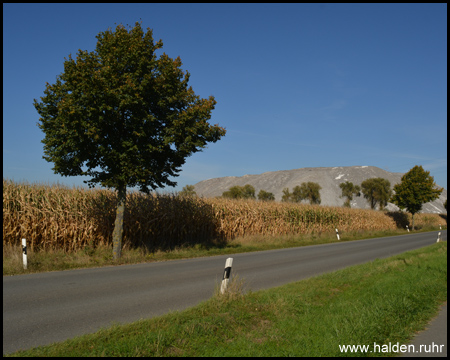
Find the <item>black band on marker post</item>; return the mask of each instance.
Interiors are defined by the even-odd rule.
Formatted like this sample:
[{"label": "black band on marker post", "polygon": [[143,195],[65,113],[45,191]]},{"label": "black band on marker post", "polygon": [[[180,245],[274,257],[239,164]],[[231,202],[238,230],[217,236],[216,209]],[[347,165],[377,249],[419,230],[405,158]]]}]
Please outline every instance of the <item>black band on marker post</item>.
[{"label": "black band on marker post", "polygon": [[231,271],[231,267],[226,267],[228,268],[225,268],[223,276],[223,280],[228,279],[229,279]]}]

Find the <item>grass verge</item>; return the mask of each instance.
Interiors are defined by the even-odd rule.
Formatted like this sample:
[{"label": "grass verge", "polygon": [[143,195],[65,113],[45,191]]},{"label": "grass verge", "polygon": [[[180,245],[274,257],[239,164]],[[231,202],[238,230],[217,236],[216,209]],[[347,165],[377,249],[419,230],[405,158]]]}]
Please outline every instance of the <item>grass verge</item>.
[{"label": "grass verge", "polygon": [[187,310],[126,325],[116,325],[93,334],[83,336],[63,342],[26,351],[21,351],[9,355],[20,356],[210,356],[378,356],[398,355],[394,353],[341,353],[339,345],[366,345],[396,343],[408,343],[416,331],[422,330],[426,324],[437,312],[439,305],[447,299],[447,242],[443,242],[385,259],[377,260],[272,289],[255,292],[242,291],[242,283],[233,279],[230,290],[223,296],[217,292],[211,299]]},{"label": "grass verge", "polygon": [[[164,251],[160,250],[151,252],[142,247],[133,248],[125,246],[122,251],[122,257],[115,262],[112,258],[112,246],[90,244],[80,249],[68,252],[61,249],[52,249],[37,251],[27,250],[27,270],[23,270],[22,247],[19,243],[15,246],[4,244],[3,249],[3,275],[14,275],[85,268],[159,261],[220,255],[294,247],[323,244],[337,242],[336,233],[315,233],[311,234],[273,236],[263,235],[254,235],[236,238],[225,243],[215,243],[178,246]],[[410,234],[404,230],[398,229],[397,230],[373,231],[356,231],[340,233],[340,241],[346,241],[380,237]],[[438,227],[426,226],[415,232],[438,231]]]}]

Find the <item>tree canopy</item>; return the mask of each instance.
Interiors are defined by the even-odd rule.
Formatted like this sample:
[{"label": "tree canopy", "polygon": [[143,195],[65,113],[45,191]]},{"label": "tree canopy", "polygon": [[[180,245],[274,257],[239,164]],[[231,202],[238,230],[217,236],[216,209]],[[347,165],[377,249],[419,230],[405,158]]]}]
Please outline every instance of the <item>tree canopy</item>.
[{"label": "tree canopy", "polygon": [[194,197],[197,196],[194,185],[187,185],[182,188],[182,189],[179,193],[180,196],[190,197]]},{"label": "tree canopy", "polygon": [[[164,53],[158,58],[155,52],[164,46],[161,40],[154,42],[152,30],[148,28],[145,33],[138,22],[129,31],[121,24],[113,31],[109,29],[98,34],[95,51],[79,50],[74,60],[70,54],[64,62],[64,72],[58,76],[54,84],[47,83],[41,101],[34,100],[34,105],[40,116],[38,126],[44,133],[44,159],[54,164],[53,171],[64,176],[87,175],[91,179],[85,182],[92,186],[96,184],[118,190],[118,204],[114,236],[121,239],[121,222],[119,213],[123,213],[126,196],[126,187],[138,187],[143,193],[161,187],[177,185],[168,178],[177,176],[187,157],[204,148],[208,142],[217,142],[226,132],[225,128],[207,123],[217,102],[213,96],[202,100],[188,84],[190,73],[181,69],[182,63],[179,57],[172,59]],[[116,250],[120,242],[114,241]]]},{"label": "tree canopy", "polygon": [[346,197],[347,199],[344,204],[345,207],[351,207],[350,203],[353,199],[353,195],[360,196],[360,192],[361,190],[360,186],[352,184],[354,183],[347,181],[339,185],[342,191],[342,197]]},{"label": "tree canopy", "polygon": [[243,186],[239,186],[237,185],[232,187],[227,191],[223,192],[222,196],[226,198],[239,199],[255,199],[255,189],[252,185],[248,184],[247,184]]},{"label": "tree canopy", "polygon": [[361,183],[361,191],[364,195],[364,197],[370,202],[371,209],[375,209],[378,203],[381,211],[387,204],[391,196],[392,192],[389,180],[381,178],[371,178],[366,180]]},{"label": "tree canopy", "polygon": [[290,193],[288,187],[283,189],[282,201],[287,202],[289,201],[294,202],[300,202],[303,200],[308,200],[312,204],[320,204],[321,202],[320,194],[321,186],[317,183],[311,182],[307,182],[301,184],[294,187],[292,193]]},{"label": "tree canopy", "polygon": [[434,182],[434,178],[431,176],[429,171],[425,171],[422,166],[418,166],[416,165],[401,177],[401,182],[393,187],[394,192],[395,192],[390,201],[395,204],[401,209],[405,209],[412,214],[412,229],[414,229],[414,215],[422,209],[423,204],[437,199],[443,190],[444,189],[438,189],[436,184]]},{"label": "tree canopy", "polygon": [[283,193],[281,201],[283,202],[287,202],[291,201],[292,194],[290,193],[289,188],[284,188],[282,191]]},{"label": "tree canopy", "polygon": [[[290,194],[290,201],[295,202],[300,202],[305,198],[304,195],[302,187],[299,185],[298,185],[293,188],[292,194]],[[302,184],[303,186],[303,183]]]},{"label": "tree canopy", "polygon": [[273,193],[269,192],[266,191],[261,189],[258,194],[258,199],[262,201],[274,201],[275,199],[275,197]]},{"label": "tree canopy", "polygon": [[212,126],[207,122],[216,103],[213,96],[203,99],[196,95],[188,83],[191,74],[180,69],[182,64],[179,56],[174,60],[164,53],[158,59],[155,52],[163,46],[162,41],[154,42],[151,28],[145,34],[138,22],[128,33],[124,26],[118,25],[115,31],[108,30],[99,34],[95,51],[90,52],[79,50],[76,60],[70,56],[64,62],[64,72],[58,76],[55,84],[47,83],[41,103],[35,100],[34,104],[41,117],[38,126],[45,133],[44,144],[44,159],[54,163],[54,171],[64,176],[85,175],[93,177],[86,183],[91,184],[97,183],[107,187],[119,188],[125,184],[129,187],[139,186],[142,191],[176,185],[169,177],[176,176],[188,156],[204,147],[207,142],[216,142],[226,131],[217,125]]},{"label": "tree canopy", "polygon": [[302,199],[306,199],[307,200],[312,204],[319,204],[321,203],[320,190],[322,189],[320,185],[318,183],[312,182],[308,182],[306,183],[302,183],[301,186],[301,193]]}]

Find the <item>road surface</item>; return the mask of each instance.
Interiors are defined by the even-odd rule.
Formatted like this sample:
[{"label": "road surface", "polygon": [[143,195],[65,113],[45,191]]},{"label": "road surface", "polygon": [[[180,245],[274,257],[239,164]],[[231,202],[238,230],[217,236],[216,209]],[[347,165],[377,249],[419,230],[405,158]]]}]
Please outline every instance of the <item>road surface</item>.
[{"label": "road surface", "polygon": [[[185,309],[210,298],[221,281],[226,258],[233,257],[232,275],[238,274],[252,291],[273,287],[343,268],[430,245],[436,242],[438,231],[389,237],[303,247],[191,259],[85,269],[3,277],[3,354],[61,341],[80,335],[94,332],[113,323],[127,323],[164,314],[171,311]],[[443,229],[442,238],[446,241],[447,232]]]}]

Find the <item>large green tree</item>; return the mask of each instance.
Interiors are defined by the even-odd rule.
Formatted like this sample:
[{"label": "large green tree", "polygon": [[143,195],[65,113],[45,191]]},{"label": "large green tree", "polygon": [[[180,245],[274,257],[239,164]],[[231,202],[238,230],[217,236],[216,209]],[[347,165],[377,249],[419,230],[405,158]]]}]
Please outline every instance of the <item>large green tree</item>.
[{"label": "large green tree", "polygon": [[160,187],[177,185],[168,178],[177,176],[187,157],[205,147],[208,142],[215,142],[225,135],[225,129],[208,123],[216,102],[213,96],[203,99],[196,95],[188,83],[191,74],[181,69],[182,63],[179,57],[173,59],[164,53],[157,58],[156,51],[164,46],[161,40],[155,42],[150,28],[145,32],[137,22],[134,27],[128,30],[122,25],[118,25],[114,31],[110,29],[98,34],[96,48],[92,52],[79,50],[75,60],[70,55],[64,62],[64,71],[58,76],[54,84],[47,84],[41,101],[34,100],[34,105],[40,116],[38,126],[44,133],[44,159],[54,164],[53,172],[66,176],[86,175],[92,178],[86,182],[90,187],[96,184],[117,190],[118,200],[113,237],[113,255],[114,259],[120,258],[127,187],[137,187],[145,193]]},{"label": "large green tree", "polygon": [[370,202],[371,209],[375,209],[378,203],[381,211],[387,204],[392,194],[389,180],[381,178],[371,178],[366,180],[361,183],[361,191],[366,199]]},{"label": "large green tree", "polygon": [[393,187],[394,192],[395,192],[390,201],[395,204],[401,209],[405,209],[412,214],[412,228],[414,231],[414,215],[421,210],[423,204],[437,199],[443,190],[444,189],[438,189],[433,177],[431,176],[429,171],[425,171],[422,166],[416,165],[401,177],[401,182],[397,184]]}]

